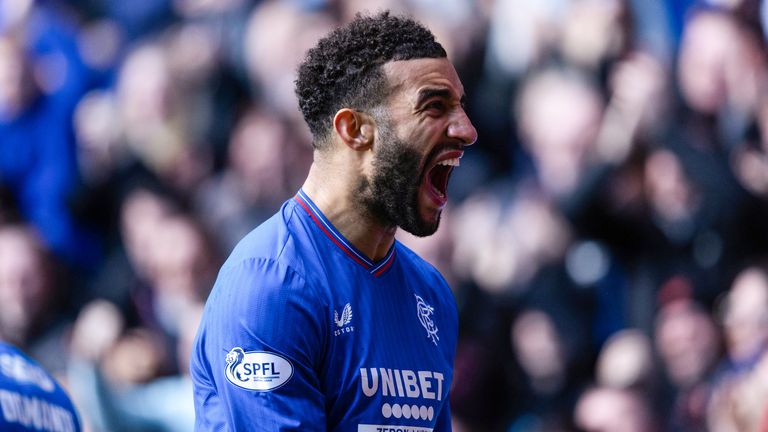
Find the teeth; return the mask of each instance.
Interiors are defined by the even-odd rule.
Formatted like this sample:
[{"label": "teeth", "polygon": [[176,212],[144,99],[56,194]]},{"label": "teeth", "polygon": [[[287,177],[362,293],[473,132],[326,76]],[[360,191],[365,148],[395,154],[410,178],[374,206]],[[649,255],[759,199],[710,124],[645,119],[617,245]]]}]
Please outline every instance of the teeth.
[{"label": "teeth", "polygon": [[460,158],[452,158],[454,159],[450,159],[439,162],[438,165],[448,166],[452,166],[457,167],[455,166],[460,166]]}]

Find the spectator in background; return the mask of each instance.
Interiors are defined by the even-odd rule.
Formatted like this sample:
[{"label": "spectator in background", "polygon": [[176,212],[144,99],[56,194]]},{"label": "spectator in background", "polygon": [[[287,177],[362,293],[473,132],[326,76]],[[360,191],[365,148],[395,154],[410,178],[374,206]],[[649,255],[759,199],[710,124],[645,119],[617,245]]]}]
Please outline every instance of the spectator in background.
[{"label": "spectator in background", "polygon": [[183,322],[182,318],[202,304],[213,284],[219,264],[215,251],[201,225],[188,214],[175,214],[160,220],[156,234],[151,239],[150,248],[143,252],[149,255],[149,287],[152,291],[146,295],[150,298],[143,298],[142,293],[137,293],[135,300],[140,316],[146,324],[156,326],[165,333],[176,339],[182,334],[179,324]]},{"label": "spectator in background", "polygon": [[722,360],[714,378],[712,395],[708,409],[707,424],[709,429],[725,432],[747,430],[755,430],[762,420],[765,407],[750,401],[749,395],[756,395],[750,383],[750,379],[761,374],[757,371],[761,361],[765,356],[768,339],[768,275],[762,267],[751,267],[741,271],[734,281],[723,306],[722,319],[726,352],[726,357]]},{"label": "spectator in background", "polygon": [[96,430],[127,431],[148,430],[163,432],[188,431],[194,428],[194,407],[192,397],[192,385],[188,373],[188,361],[203,304],[186,310],[173,325],[179,332],[178,344],[172,349],[179,365],[179,373],[158,377],[157,372],[162,360],[157,356],[165,351],[164,347],[150,331],[140,328],[126,329],[120,310],[108,301],[98,300],[85,306],[74,326],[71,350],[74,358],[67,373],[75,401],[79,403],[90,427]]},{"label": "spectator in background", "polygon": [[291,124],[306,131],[296,106],[296,99],[294,93],[294,82],[296,78],[296,68],[306,51],[313,46],[318,39],[334,27],[334,23],[328,14],[301,7],[297,2],[291,2],[270,0],[262,2],[254,9],[250,17],[245,34],[245,65],[254,93],[260,95],[266,106],[290,120]]},{"label": "spectator in background", "polygon": [[[548,70],[534,75],[526,81],[520,94],[516,115],[519,120],[524,147],[531,156],[535,170],[534,174],[538,185],[542,188],[544,194],[556,200],[565,200],[576,194],[587,177],[591,175],[594,147],[604,107],[599,91],[587,76],[574,71],[560,70]],[[557,128],[550,127],[557,123]]]},{"label": "spectator in background", "polygon": [[653,412],[646,399],[632,390],[598,387],[586,391],[579,400],[575,409],[575,424],[582,430],[586,432],[618,431],[625,432],[655,432],[661,430],[655,422]]},{"label": "spectator in background", "polygon": [[200,101],[191,102],[197,93],[194,88],[185,88],[186,82],[174,78],[169,56],[169,49],[164,40],[151,40],[134,49],[126,59],[121,70],[116,92],[117,108],[123,143],[134,157],[166,184],[187,194],[207,175],[210,164],[207,160],[210,150],[203,146],[197,146],[194,138],[203,136],[211,117],[199,116],[200,112],[205,113],[207,107]]},{"label": "spectator in background", "polygon": [[[123,234],[130,271],[136,276],[133,283],[125,287],[127,291],[113,297],[125,301],[122,305],[134,319],[129,324],[145,327],[155,332],[163,339],[168,339],[164,344],[172,345],[180,334],[177,325],[190,308],[194,308],[206,298],[218,266],[218,256],[207,234],[193,216],[182,212],[167,198],[158,193],[139,188],[129,195],[123,207]],[[163,362],[172,371],[177,370],[176,359],[172,356]]]},{"label": "spectator in background", "polygon": [[53,251],[69,263],[84,269],[94,266],[98,259],[98,247],[95,239],[76,223],[67,205],[67,200],[77,183],[77,173],[72,128],[70,123],[73,95],[45,93],[35,73],[36,68],[48,76],[59,71],[40,69],[46,67],[47,63],[34,64],[19,34],[0,34],[0,183],[7,187],[16,198],[20,213],[37,227]]},{"label": "spectator in background", "polygon": [[128,266],[123,272],[130,275],[108,300],[97,300],[86,306],[74,324],[72,347],[74,361],[68,373],[75,398],[82,402],[84,411],[97,430],[145,430],[176,431],[191,430],[194,418],[190,382],[188,375],[188,361],[203,302],[211,286],[218,263],[216,251],[206,233],[192,215],[183,213],[173,201],[159,192],[146,187],[136,187],[126,198],[122,211],[122,227],[127,263],[117,259],[118,266]]},{"label": "spectator in background", "polygon": [[209,229],[217,231],[222,251],[229,251],[240,238],[269,217],[285,197],[297,189],[301,180],[293,174],[301,166],[308,167],[311,162],[310,145],[300,140],[285,121],[264,108],[252,107],[243,115],[234,128],[228,148],[227,164],[222,172],[207,180],[197,192],[196,204]]},{"label": "spectator in background", "polygon": [[[706,409],[710,393],[709,381],[719,354],[719,334],[711,317],[701,305],[689,298],[673,299],[662,306],[657,315],[654,340],[665,375],[671,386],[671,401],[667,423],[670,430],[684,432],[702,431],[706,429]],[[662,400],[667,403],[667,397]]]},{"label": "spectator in background", "polygon": [[[308,134],[296,112],[292,85],[298,60],[319,34],[351,19],[358,10],[393,9],[422,19],[443,41],[470,98],[466,108],[481,137],[450,182],[451,203],[437,237],[405,240],[435,263],[451,281],[462,318],[453,394],[454,430],[541,430],[549,426],[541,418],[567,417],[587,429],[626,419],[628,423],[646,408],[671,430],[702,430],[707,419],[722,428],[755,429],[766,426],[765,352],[746,353],[762,331],[740,311],[743,294],[728,295],[725,349],[719,350],[710,312],[747,262],[763,262],[768,256],[768,109],[764,19],[758,23],[758,0],[653,2],[614,0],[333,0],[43,0],[0,0],[0,336],[14,340],[58,375],[71,356],[62,339],[73,323],[66,312],[78,313],[73,350],[91,369],[91,401],[82,413],[94,429],[164,428],[157,411],[130,398],[161,382],[182,393],[185,366],[178,360],[187,321],[206,294],[207,262],[216,262],[242,233],[278,207],[274,198],[296,191],[309,163]],[[648,350],[625,347],[627,326],[653,338],[666,386],[655,390],[657,404],[648,405],[647,392],[606,382],[604,365],[625,357],[640,365]],[[528,384],[536,366],[548,366],[568,383],[558,392],[534,393]],[[680,273],[690,286],[686,295],[656,304]],[[512,345],[509,331],[529,319],[531,310],[546,316],[526,332]],[[120,322],[98,356],[83,354],[111,324]],[[107,299],[118,309],[99,315],[86,306],[93,299]],[[547,349],[522,349],[531,334],[546,334]],[[576,404],[577,389],[591,381],[596,386]],[[542,413],[530,409],[529,400],[542,401]],[[190,424],[179,407],[178,428]],[[628,370],[624,361],[610,370]]]},{"label": "spectator in background", "polygon": [[658,384],[653,359],[652,345],[649,337],[637,329],[627,329],[615,333],[604,344],[599,354],[596,364],[596,380],[598,384],[604,387],[633,390],[641,397],[652,402]]},{"label": "spectator in background", "polygon": [[531,309],[521,311],[513,323],[510,336],[513,351],[522,371],[522,382],[515,395],[518,405],[519,417],[512,419],[510,430],[523,431],[535,425],[534,429],[543,431],[567,429],[570,425],[570,408],[574,401],[575,391],[579,384],[572,380],[574,375],[570,373],[574,356],[563,339],[562,333],[548,314],[540,310]]},{"label": "spectator in background", "polygon": [[0,225],[0,339],[19,347],[41,362],[45,368],[55,374],[60,374],[66,366],[66,354],[64,334],[66,328],[61,307],[65,292],[60,278],[56,277],[54,262],[34,228],[26,225],[11,225]]}]

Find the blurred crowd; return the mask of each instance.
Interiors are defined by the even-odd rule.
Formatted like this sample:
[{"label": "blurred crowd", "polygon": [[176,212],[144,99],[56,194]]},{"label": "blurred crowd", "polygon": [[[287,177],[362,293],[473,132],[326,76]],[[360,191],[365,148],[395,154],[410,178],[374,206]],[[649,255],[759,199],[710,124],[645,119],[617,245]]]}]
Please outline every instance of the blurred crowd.
[{"label": "blurred crowd", "polygon": [[0,339],[14,343],[53,372],[69,389],[90,431],[190,431],[194,420],[187,361],[202,307],[220,265],[238,239],[276,211],[300,187],[312,159],[310,136],[297,108],[293,87],[296,65],[317,38],[362,10],[391,10],[412,15],[432,29],[457,67],[469,98],[468,111],[480,135],[450,182],[451,202],[437,234],[423,240],[399,233],[400,239],[438,267],[455,290],[461,321],[452,403],[455,431],[768,431],[768,75],[766,53],[767,2],[749,0],[0,0]]}]

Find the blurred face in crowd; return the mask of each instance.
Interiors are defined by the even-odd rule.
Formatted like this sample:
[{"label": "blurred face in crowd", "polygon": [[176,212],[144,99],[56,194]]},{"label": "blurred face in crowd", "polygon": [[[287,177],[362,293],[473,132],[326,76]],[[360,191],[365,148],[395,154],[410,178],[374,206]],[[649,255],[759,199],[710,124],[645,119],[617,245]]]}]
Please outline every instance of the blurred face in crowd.
[{"label": "blurred face in crowd", "polygon": [[561,338],[551,318],[544,312],[533,310],[521,314],[513,324],[511,333],[513,350],[516,354],[522,368],[531,379],[535,389],[543,393],[548,393],[559,389],[565,374],[565,358]]},{"label": "blurred face in crowd", "polygon": [[362,203],[368,212],[387,225],[394,224],[415,235],[424,236],[434,233],[438,226],[442,210],[447,202],[447,186],[453,168],[458,165],[466,146],[473,144],[478,136],[463,107],[464,95],[463,87],[452,64],[445,58],[388,62],[382,67],[391,89],[387,102],[386,114],[379,113],[376,117],[377,129],[371,165],[357,187]]},{"label": "blurred face in crowd", "polygon": [[744,28],[740,28],[734,18],[723,13],[707,11],[695,14],[686,25],[678,61],[678,77],[682,94],[686,101],[694,110],[708,114],[715,114],[727,104],[731,107],[746,110],[753,108],[760,90],[765,69],[759,39]]},{"label": "blurred face in crowd", "polygon": [[281,200],[284,195],[287,181],[286,168],[287,147],[291,146],[290,138],[284,125],[279,118],[262,111],[253,110],[243,117],[238,124],[233,133],[229,149],[229,163],[240,179],[248,198],[254,201],[264,200],[268,201],[273,197]]},{"label": "blurred face in crowd", "polygon": [[91,91],[81,99],[76,108],[73,121],[77,142],[77,157],[79,169],[86,181],[102,180],[110,172],[117,160],[118,153],[117,146],[119,125],[117,121],[113,99],[106,91]]},{"label": "blurred face in crowd", "polygon": [[474,279],[481,289],[494,293],[527,289],[528,283],[542,267],[562,257],[571,240],[570,229],[560,213],[543,198],[522,193],[513,206],[507,207],[500,196],[476,193],[460,204],[455,214],[455,253],[451,269]]},{"label": "blurred face in crowd", "polygon": [[33,82],[31,78],[31,72],[24,56],[18,45],[8,38],[0,37],[0,119],[12,119],[23,109],[32,92]]},{"label": "blurred face in crowd", "polygon": [[696,383],[701,380],[709,369],[717,359],[718,349],[718,340],[716,330],[711,318],[705,311],[689,300],[677,300],[663,307],[658,316],[656,324],[655,342],[665,368],[672,381],[678,386],[687,387]]},{"label": "blurred face in crowd", "polygon": [[[172,88],[166,56],[160,46],[150,45],[139,48],[130,54],[121,70],[118,85],[118,99],[127,128],[136,127],[142,124],[151,125],[163,120],[169,115],[172,96]],[[126,132],[131,133],[129,128]]]},{"label": "blurred face in crowd", "polygon": [[42,246],[36,236],[28,228],[12,227],[0,228],[0,337],[14,343],[23,344],[41,318],[41,314],[45,312],[50,297],[48,269]]},{"label": "blurred face in crowd", "polygon": [[679,60],[679,76],[681,89],[685,98],[692,107],[703,112],[711,113],[716,111],[725,98],[725,78],[723,65],[731,45],[729,36],[731,32],[730,23],[724,16],[713,14],[699,14],[688,25],[684,33]]},{"label": "blurred face in crowd", "polygon": [[647,432],[655,430],[651,419],[650,410],[647,403],[637,394],[627,390],[608,388],[598,388],[587,391],[577,402],[574,415],[576,424],[580,430],[591,432]]},{"label": "blurred face in crowd", "polygon": [[728,354],[733,358],[738,360],[751,356],[764,347],[768,339],[768,277],[764,271],[756,268],[750,268],[740,273],[734,282],[726,300],[723,321]]},{"label": "blurred face in crowd", "polygon": [[293,72],[307,50],[315,44],[319,38],[333,29],[333,23],[326,14],[314,13],[301,8],[292,2],[261,2],[250,17],[246,31],[244,52],[246,68],[253,85],[261,91],[270,107],[279,111],[286,116],[295,116],[299,113],[295,108],[296,101],[293,92],[295,76]]},{"label": "blurred face in crowd", "polygon": [[599,382],[604,385],[617,388],[641,387],[649,382],[653,369],[653,359],[650,340],[645,334],[638,330],[629,329],[618,332],[611,336],[603,347],[598,358],[596,374]]},{"label": "blurred face in crowd", "polygon": [[152,265],[151,258],[147,251],[152,250],[152,245],[160,230],[160,221],[171,212],[171,205],[162,197],[148,190],[140,188],[131,192],[126,198],[121,208],[121,235],[130,261],[138,275],[142,277],[149,277]]},{"label": "blurred face in crowd", "polygon": [[579,77],[565,72],[551,70],[533,77],[525,86],[521,94],[518,110],[521,132],[524,138],[524,143],[536,163],[537,173],[544,187],[559,194],[567,192],[574,187],[581,173],[585,157],[593,146],[602,114],[602,103],[595,89]]},{"label": "blurred face in crowd", "polygon": [[675,221],[689,219],[698,207],[698,195],[681,162],[675,154],[667,150],[656,150],[647,159],[645,165],[645,189],[648,200],[655,212],[666,220]]},{"label": "blurred face in crowd", "polygon": [[151,271],[153,286],[162,295],[166,294],[186,296],[193,298],[211,283],[213,265],[210,255],[210,250],[200,229],[191,219],[185,216],[171,216],[161,220],[159,228],[152,239],[151,250],[146,251],[151,257]]}]

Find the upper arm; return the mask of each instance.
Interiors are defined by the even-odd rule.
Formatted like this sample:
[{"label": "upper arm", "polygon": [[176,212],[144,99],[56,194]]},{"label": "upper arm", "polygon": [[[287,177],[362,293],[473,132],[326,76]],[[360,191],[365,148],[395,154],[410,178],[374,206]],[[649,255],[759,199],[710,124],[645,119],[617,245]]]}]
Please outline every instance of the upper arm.
[{"label": "upper arm", "polygon": [[287,266],[271,260],[249,259],[222,269],[207,305],[196,340],[191,369],[195,387],[195,403],[198,429],[235,430],[325,430],[324,400],[317,372],[322,357],[324,344],[322,303],[303,278]]}]

